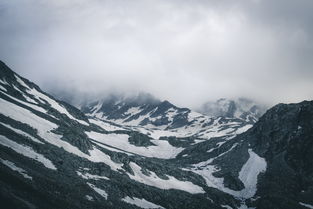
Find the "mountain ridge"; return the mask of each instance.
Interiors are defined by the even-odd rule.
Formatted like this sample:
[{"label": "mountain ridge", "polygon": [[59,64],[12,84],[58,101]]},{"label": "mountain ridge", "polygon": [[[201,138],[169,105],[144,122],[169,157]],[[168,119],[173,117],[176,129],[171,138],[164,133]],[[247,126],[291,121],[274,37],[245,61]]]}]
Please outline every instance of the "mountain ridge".
[{"label": "mountain ridge", "polygon": [[[248,123],[242,120],[219,117],[203,117],[212,122],[202,128],[212,134],[201,135],[194,134],[179,136],[169,135],[173,130],[182,131],[174,128],[163,136],[155,133],[151,127],[146,128],[100,119],[90,115],[86,116],[81,111],[66,103],[54,99],[32,83],[13,72],[2,63],[0,64],[0,199],[5,208],[180,208],[221,208],[294,209],[304,209],[312,206],[313,186],[312,166],[313,110],[313,101],[294,104],[280,104],[270,109],[251,127],[239,134],[238,130]],[[162,116],[171,106],[160,110]]]},{"label": "mountain ridge", "polygon": [[251,127],[252,122],[247,122],[238,118],[231,118],[208,116],[203,115],[186,108],[181,108],[174,105],[167,100],[150,103],[138,103],[130,102],[126,99],[116,97],[111,100],[91,102],[90,104],[87,104],[81,108],[82,112],[89,116],[103,121],[121,125],[151,136],[154,138],[165,136],[188,137],[196,137],[205,139],[209,139],[218,131],[224,130],[231,134],[240,133]]},{"label": "mountain ridge", "polygon": [[210,116],[221,116],[233,118],[238,118],[246,121],[247,122],[255,123],[265,112],[268,108],[265,104],[260,104],[250,99],[242,97],[237,98],[239,99],[230,99],[222,98],[214,102],[209,101],[205,103],[197,110],[201,113]]}]

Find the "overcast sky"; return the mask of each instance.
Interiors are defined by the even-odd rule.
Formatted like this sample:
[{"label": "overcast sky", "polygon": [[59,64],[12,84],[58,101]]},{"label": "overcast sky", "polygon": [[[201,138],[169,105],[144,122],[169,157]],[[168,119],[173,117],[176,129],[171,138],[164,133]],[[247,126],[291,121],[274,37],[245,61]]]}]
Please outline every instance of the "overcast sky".
[{"label": "overcast sky", "polygon": [[17,72],[40,85],[43,89],[52,92],[66,92],[84,94],[88,93],[104,95],[114,92],[134,92],[141,91],[148,92],[162,99],[167,99],[180,106],[194,107],[208,100],[213,100],[223,97],[248,97],[272,104],[279,102],[298,102],[305,99],[313,99],[313,0],[162,0],[0,0],[0,59]]}]

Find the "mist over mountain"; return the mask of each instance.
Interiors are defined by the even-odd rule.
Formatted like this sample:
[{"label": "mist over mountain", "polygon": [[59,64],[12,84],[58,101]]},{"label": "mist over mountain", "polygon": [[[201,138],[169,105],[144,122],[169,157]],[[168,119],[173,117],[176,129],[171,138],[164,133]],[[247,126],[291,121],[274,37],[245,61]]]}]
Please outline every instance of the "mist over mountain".
[{"label": "mist over mountain", "polygon": [[312,16],[313,5],[311,0],[279,0],[275,1],[263,0],[197,0],[193,1],[187,0],[176,1],[160,0],[156,1],[136,0],[132,1],[110,0],[97,1],[93,0],[58,0],[33,3],[37,0],[12,1],[1,1],[0,36],[0,57],[20,74],[33,80],[49,93],[60,91],[78,95],[96,95],[116,93],[147,92],[163,100],[167,100],[181,107],[196,108],[208,101],[215,101],[221,98],[231,98],[247,97],[272,106],[282,102],[287,103],[313,99],[313,93],[307,89],[313,89],[312,78],[313,53],[312,40],[313,35]]},{"label": "mist over mountain", "polygon": [[1,0],[0,5],[0,209],[313,209],[313,0],[307,0],[72,0]]},{"label": "mist over mountain", "polygon": [[[134,97],[115,97],[86,104],[81,107],[82,111],[65,102],[56,99],[43,91],[35,84],[12,71],[4,63],[0,62],[0,198],[3,208],[113,208],[168,208],[187,209],[212,208],[221,209],[225,208],[242,209],[252,208],[261,209],[303,209],[312,208],[313,182],[312,158],[313,148],[313,101],[305,101],[295,104],[279,104],[271,108],[262,116],[256,122],[232,113],[225,116],[209,116],[197,113],[187,108],[180,108],[167,101],[161,101],[148,94],[141,94]],[[240,99],[241,103],[222,99],[217,102],[228,110],[230,104],[235,104],[235,110],[251,106],[251,101]]]},{"label": "mist over mountain", "polygon": [[215,102],[207,102],[202,105],[198,110],[200,113],[211,116],[222,116],[232,118],[240,118],[244,120],[252,122],[256,122],[266,111],[268,108],[265,104],[260,104],[250,99],[246,98],[240,98],[233,100],[223,98],[221,99],[220,99]]},{"label": "mist over mountain", "polygon": [[[222,98],[216,101],[208,101],[201,105],[190,109],[208,116],[213,116],[218,117],[220,116],[232,118],[239,118],[253,123],[257,121],[259,117],[263,115],[268,108],[268,106],[264,104],[259,103],[250,99],[246,98],[230,99]],[[162,101],[151,94],[145,92],[131,93],[112,93],[108,95],[102,94],[96,96],[94,95],[84,95],[78,96],[74,93],[75,94],[67,93],[56,92],[52,94],[57,98],[61,100],[65,101],[75,106],[80,109],[93,104],[98,104],[100,101],[105,106],[109,104],[114,105],[118,103],[123,103],[130,105],[139,106],[145,104],[160,104]],[[110,107],[106,110],[109,111]]]}]

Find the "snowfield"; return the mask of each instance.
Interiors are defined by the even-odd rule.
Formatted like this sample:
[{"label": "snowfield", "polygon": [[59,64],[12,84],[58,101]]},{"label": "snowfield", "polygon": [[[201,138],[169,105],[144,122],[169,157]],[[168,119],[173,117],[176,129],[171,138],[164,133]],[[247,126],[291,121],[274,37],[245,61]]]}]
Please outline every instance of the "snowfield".
[{"label": "snowfield", "polygon": [[29,89],[28,87],[27,92],[32,95],[36,98],[44,103],[48,103],[50,106],[62,114],[64,114],[71,119],[76,121],[84,125],[88,126],[89,124],[86,122],[82,120],[77,119],[70,114],[64,107],[54,100],[42,93],[33,88]]},{"label": "snowfield", "polygon": [[125,134],[104,134],[96,132],[85,132],[89,138],[90,138],[101,143],[103,143],[119,149],[124,150],[128,152],[137,154],[143,156],[148,157],[152,157],[164,159],[168,159],[175,158],[180,152],[184,150],[183,148],[178,148],[173,146],[168,143],[168,141],[162,140],[152,140],[150,141],[156,145],[157,146],[140,147],[132,144],[128,141],[129,135]]},{"label": "snowfield", "polygon": [[244,165],[239,173],[239,179],[241,180],[245,187],[245,189],[241,190],[239,196],[246,199],[250,198],[254,196],[257,190],[257,179],[259,174],[266,171],[267,164],[264,158],[259,157],[257,154],[252,151],[252,148],[248,150],[250,156],[248,160]]},{"label": "snowfield", "polygon": [[[113,119],[108,115],[101,111],[102,104],[100,100],[96,105],[92,106],[87,114],[91,118],[96,118],[100,120],[108,121],[111,123],[120,125],[128,129],[134,130],[150,136],[154,139],[158,139],[165,136],[184,137],[188,137],[195,136],[199,138],[207,140],[213,137],[234,136],[241,133],[250,128],[253,125],[248,125],[242,126],[242,123],[235,121],[230,121],[226,123],[221,121],[221,117],[210,117],[194,111],[188,110],[182,110],[176,107],[171,107],[163,112],[161,111],[157,105],[153,110],[146,111],[145,106],[136,106],[126,109],[117,119]],[[186,124],[180,127],[176,128],[174,119],[176,116],[187,118]],[[153,125],[156,121],[162,119],[167,121],[167,123],[162,125]],[[111,124],[108,128],[106,124],[98,125],[102,126],[106,130],[111,130]],[[117,103],[123,107],[126,103],[118,100]],[[202,126],[205,124],[211,124],[207,126]]]},{"label": "snowfield", "polygon": [[75,155],[89,160],[93,162],[102,162],[110,166],[114,170],[121,169],[122,164],[118,164],[111,160],[110,156],[102,152],[95,147],[89,151],[89,155],[84,153],[74,146],[67,142],[62,140],[62,136],[57,134],[50,132],[59,126],[51,122],[36,115],[30,111],[23,108],[0,98],[0,113],[13,119],[20,122],[24,123],[37,130],[39,136],[47,142],[57,147],[62,148],[66,151]]},{"label": "snowfield", "polygon": [[111,131],[126,130],[122,128],[109,123],[99,119],[95,118],[89,118],[89,122],[101,127],[102,128],[107,131]]},{"label": "snowfield", "polygon": [[16,133],[25,137],[33,141],[34,142],[41,144],[45,144],[36,138],[23,131],[19,129],[17,129],[7,124],[1,123],[0,121],[0,124],[4,126],[9,129],[10,129]]},{"label": "snowfield", "polygon": [[7,137],[0,135],[0,144],[11,149],[20,154],[24,156],[32,159],[42,164],[46,167],[50,169],[55,170],[57,169],[54,165],[50,160],[46,158],[42,155],[36,152],[30,147],[23,145],[17,143],[13,141],[8,139]]}]

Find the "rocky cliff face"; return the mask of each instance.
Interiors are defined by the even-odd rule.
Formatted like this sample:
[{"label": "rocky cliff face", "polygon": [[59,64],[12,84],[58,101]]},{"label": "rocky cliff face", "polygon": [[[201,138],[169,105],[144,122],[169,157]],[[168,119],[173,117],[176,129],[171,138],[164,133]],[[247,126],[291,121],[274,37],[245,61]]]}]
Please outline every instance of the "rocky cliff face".
[{"label": "rocky cliff face", "polygon": [[260,183],[259,193],[262,198],[256,201],[257,208],[295,208],[299,207],[299,203],[308,203],[313,206],[312,196],[313,198],[313,107],[313,101],[305,101],[298,104],[280,104],[274,107],[267,112],[252,129],[248,131],[246,138],[250,141],[251,145],[259,154],[265,158],[268,163],[268,168]]}]

